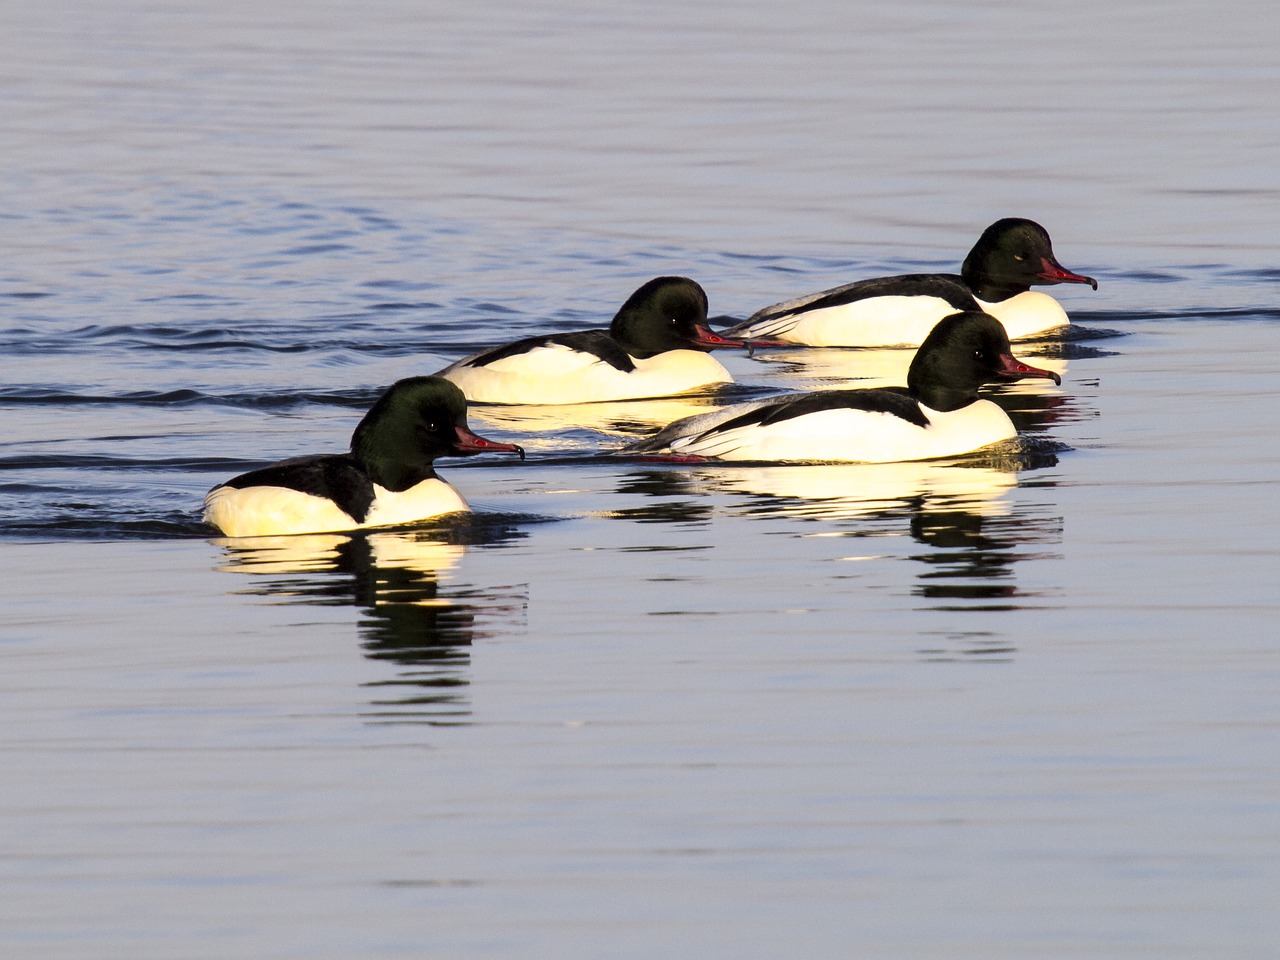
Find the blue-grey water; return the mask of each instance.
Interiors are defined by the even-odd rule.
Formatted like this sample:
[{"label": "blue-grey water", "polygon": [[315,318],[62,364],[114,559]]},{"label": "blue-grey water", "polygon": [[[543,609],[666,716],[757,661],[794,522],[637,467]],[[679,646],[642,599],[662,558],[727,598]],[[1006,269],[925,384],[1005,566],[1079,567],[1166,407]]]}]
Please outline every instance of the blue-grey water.
[{"label": "blue-grey water", "polygon": [[[747,957],[1260,959],[1280,950],[1279,498],[1280,208],[1279,15],[1268,5],[942,2],[687,3],[125,2],[1,7],[0,124],[0,596],[0,954],[22,959]],[[531,456],[440,464],[477,510],[469,519],[371,535],[223,542],[199,523],[200,497],[215,482],[276,458],[343,448],[359,415],[387,383],[527,333],[602,325],[638,283],[661,273],[694,276],[723,318],[863,276],[956,267],[984,225],[1004,215],[1044,222],[1065,265],[1100,279],[1100,289],[1056,288],[1076,328],[1022,350],[1063,373],[1062,387],[1024,383],[997,393],[1025,433],[1016,451],[935,464],[789,467],[640,464],[600,454],[706,402],[680,400],[563,411],[473,410],[473,428],[527,446]],[[902,352],[794,349],[727,356],[743,393],[900,377]]]}]

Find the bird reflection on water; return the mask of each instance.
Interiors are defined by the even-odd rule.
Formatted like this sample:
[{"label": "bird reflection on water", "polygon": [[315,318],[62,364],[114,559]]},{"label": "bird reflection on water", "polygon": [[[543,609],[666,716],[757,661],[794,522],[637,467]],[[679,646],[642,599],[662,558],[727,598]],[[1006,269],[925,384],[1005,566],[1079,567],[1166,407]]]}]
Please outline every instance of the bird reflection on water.
[{"label": "bird reflection on water", "polygon": [[[819,520],[889,522],[901,530],[901,520],[906,519],[906,533],[925,550],[913,550],[908,558],[924,565],[912,593],[929,601],[927,608],[942,610],[1012,610],[1024,605],[1029,596],[1014,581],[1014,565],[1020,560],[1045,557],[1044,551],[1026,549],[1031,544],[1052,544],[1061,542],[1063,520],[1057,516],[1042,517],[1014,504],[1008,496],[1017,486],[1017,472],[1031,464],[1046,466],[1054,462],[1053,453],[1027,449],[1021,438],[966,466],[949,463],[878,464],[764,468],[753,476],[745,471],[723,481],[724,487],[755,490],[754,510],[780,511],[791,517]],[[760,500],[765,484],[771,492]]]},{"label": "bird reflection on water", "polygon": [[[919,609],[945,612],[951,619],[966,612],[1005,612],[1037,605],[1049,587],[1028,588],[1017,583],[1016,568],[1021,561],[1058,558],[1051,546],[1062,543],[1063,519],[1050,507],[1013,497],[1020,472],[1052,466],[1057,460],[1051,444],[1028,443],[1024,437],[964,460],[883,464],[773,465],[701,464],[637,471],[622,479],[618,493],[654,497],[655,503],[616,512],[618,517],[677,524],[710,523],[722,512],[766,523],[779,518],[813,525],[814,532],[792,532],[797,537],[875,538],[878,554],[900,556],[915,566],[915,577],[901,583],[899,590]],[[926,637],[919,651],[926,660],[979,659],[987,662],[1010,658],[1016,649],[1001,632],[957,622],[955,628]],[[1052,483],[1041,479],[1036,489],[1051,489]]]},{"label": "bird reflection on water", "polygon": [[654,432],[674,420],[708,411],[720,405],[732,402],[743,391],[721,388],[686,395],[653,399],[554,405],[524,405],[474,404],[469,407],[468,416],[479,425],[501,430],[518,430],[522,432],[521,444],[532,452],[549,452],[560,455],[569,452],[598,454],[601,437],[633,439]]},{"label": "bird reflection on water", "polygon": [[912,559],[925,565],[914,594],[930,601],[929,609],[952,611],[1007,611],[1023,607],[1034,596],[1014,582],[1014,563],[1031,558],[1045,558],[1044,551],[1028,550],[1029,545],[1060,544],[1063,526],[1061,517],[987,516],[962,508],[917,512],[910,519],[910,535],[926,550],[912,554]]},{"label": "bird reflection on water", "polygon": [[465,724],[472,711],[466,695],[471,643],[524,625],[527,614],[527,584],[482,589],[454,581],[454,573],[470,545],[493,544],[524,535],[507,525],[482,524],[471,521],[437,529],[214,540],[226,550],[220,570],[266,578],[247,591],[284,602],[357,607],[363,612],[358,625],[361,646],[368,658],[401,667],[395,678],[366,683],[376,694],[363,714],[370,723]]}]

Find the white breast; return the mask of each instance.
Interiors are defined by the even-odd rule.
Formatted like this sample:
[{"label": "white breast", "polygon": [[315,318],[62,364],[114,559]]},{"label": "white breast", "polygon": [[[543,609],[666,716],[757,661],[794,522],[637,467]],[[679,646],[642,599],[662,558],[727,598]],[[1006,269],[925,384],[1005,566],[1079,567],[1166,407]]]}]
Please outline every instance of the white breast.
[{"label": "white breast", "polygon": [[981,400],[955,411],[945,413],[921,407],[930,422],[925,428],[890,414],[851,409],[823,410],[765,426],[749,425],[711,434],[706,438],[688,437],[670,442],[669,451],[728,460],[791,461],[837,461],[879,463],[930,459],[964,453],[1017,435],[1007,415],[993,402]]},{"label": "white breast", "polygon": [[526,404],[563,404],[662,397],[720,383],[732,382],[732,375],[708,353],[692,350],[669,351],[645,360],[633,360],[636,368],[629,372],[621,371],[591,354],[558,345],[542,347],[479,367],[465,366],[463,360],[438,374],[454,382],[471,402]]},{"label": "white breast", "polygon": [[1069,317],[1061,306],[1053,297],[1038,291],[1026,291],[998,303],[979,302],[984,311],[999,319],[1010,338],[1014,340],[1038,335],[1069,324]]},{"label": "white breast", "polygon": [[363,526],[373,527],[404,524],[456,512],[468,512],[470,508],[464,498],[448,483],[438,478],[429,478],[404,491],[398,493],[389,491],[375,484],[375,499]]}]

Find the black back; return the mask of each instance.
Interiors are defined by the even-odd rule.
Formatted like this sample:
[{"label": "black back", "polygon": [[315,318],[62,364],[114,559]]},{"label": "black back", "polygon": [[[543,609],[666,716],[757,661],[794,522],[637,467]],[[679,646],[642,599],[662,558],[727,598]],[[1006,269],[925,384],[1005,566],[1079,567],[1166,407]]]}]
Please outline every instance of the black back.
[{"label": "black back", "polygon": [[529,337],[498,347],[467,360],[463,366],[479,367],[509,357],[521,355],[540,347],[558,345],[593,354],[602,361],[623,372],[629,372],[635,369],[635,364],[622,345],[607,331],[600,329]]},{"label": "black back", "polygon": [[766,426],[809,414],[835,409],[855,409],[894,415],[922,427],[927,426],[928,422],[917,401],[906,388],[875,388],[815,391],[784,398],[778,402],[758,407],[717,425],[711,432],[718,433],[739,427],[757,425]]},{"label": "black back", "polygon": [[957,311],[981,309],[972,293],[959,275],[933,274],[909,274],[899,276],[881,277],[857,281],[811,295],[771,306],[756,312],[746,323],[750,323],[782,315],[790,316],[843,305],[866,299],[884,296],[927,296],[941,298]]},{"label": "black back", "polygon": [[286,488],[334,501],[340,508],[358,522],[363,522],[374,500],[373,482],[350,454],[305,456],[289,459],[243,474],[225,482],[222,486],[242,489],[257,486],[270,486]]}]

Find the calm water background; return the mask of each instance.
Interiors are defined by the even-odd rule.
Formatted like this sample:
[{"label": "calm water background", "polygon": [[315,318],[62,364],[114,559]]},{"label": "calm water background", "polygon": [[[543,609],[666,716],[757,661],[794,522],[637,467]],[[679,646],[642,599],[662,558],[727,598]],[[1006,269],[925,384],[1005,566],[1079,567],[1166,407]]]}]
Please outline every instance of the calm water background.
[{"label": "calm water background", "polygon": [[[3,558],[0,952],[22,958],[618,957],[1259,958],[1280,945],[1280,659],[1277,655],[1278,286],[1280,17],[1271,6],[951,3],[420,3],[49,2],[2,7],[0,215],[0,554]],[[640,465],[598,456],[690,404],[609,405],[571,419],[476,410],[474,427],[530,447],[531,460],[443,465],[478,510],[471,520],[414,531],[241,548],[208,538],[196,510],[209,485],[269,459],[343,447],[361,412],[385,384],[504,338],[603,323],[637,284],[662,272],[697,277],[723,316],[866,275],[956,266],[983,225],[1010,214],[1046,223],[1062,261],[1102,284],[1060,291],[1083,334],[1026,348],[1066,374],[1060,390],[1020,386],[1001,395],[1029,438],[1013,455],[938,465],[753,469]],[[895,374],[901,355],[801,350],[727,359],[748,392]]]}]

